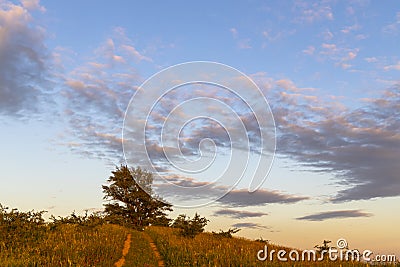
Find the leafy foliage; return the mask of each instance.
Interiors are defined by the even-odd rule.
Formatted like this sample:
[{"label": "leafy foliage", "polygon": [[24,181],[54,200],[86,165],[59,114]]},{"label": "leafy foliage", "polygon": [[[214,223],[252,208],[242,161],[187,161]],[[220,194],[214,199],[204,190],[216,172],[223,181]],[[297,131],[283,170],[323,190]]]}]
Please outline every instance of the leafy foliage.
[{"label": "leafy foliage", "polygon": [[166,216],[166,211],[172,211],[171,205],[163,202],[155,198],[152,194],[151,186],[153,181],[153,174],[139,168],[134,168],[130,170],[127,166],[121,166],[116,168],[112,173],[108,180],[109,185],[102,185],[105,200],[109,200],[105,205],[106,220],[110,222],[132,227],[141,230],[146,226],[153,224],[168,224],[169,220]]},{"label": "leafy foliage", "polygon": [[230,228],[226,231],[221,230],[218,232],[214,232],[213,230],[212,234],[217,236],[219,237],[232,238],[234,234],[240,231],[242,229],[234,228]]},{"label": "leafy foliage", "polygon": [[51,222],[46,222],[42,216],[45,211],[37,212],[33,211],[23,212],[5,207],[0,204],[0,266],[112,266],[119,260],[127,234],[131,234],[133,239],[130,251],[125,259],[127,266],[156,266],[157,262],[149,243],[144,237],[144,233],[116,225],[104,224],[103,214],[95,212],[91,214],[77,215],[74,211],[71,215],[64,217],[57,217],[51,216]]},{"label": "leafy foliage", "polygon": [[209,220],[208,220],[204,217],[200,217],[200,215],[196,213],[194,217],[191,219],[184,214],[180,214],[174,221],[171,226],[175,228],[179,228],[180,230],[180,234],[185,237],[194,238],[197,234],[202,233]]},{"label": "leafy foliage", "polygon": [[104,215],[103,212],[95,212],[90,214],[89,215],[87,210],[86,210],[84,215],[77,215],[74,210],[71,214],[71,215],[64,217],[58,216],[58,218],[54,217],[56,216],[51,215],[50,219],[52,220],[51,227],[54,228],[60,225],[67,224],[73,224],[88,227],[95,227],[99,225],[101,225],[105,223]]},{"label": "leafy foliage", "polygon": [[42,239],[45,233],[47,227],[43,218],[44,211],[34,212],[36,211],[21,212],[14,208],[14,209],[9,210],[9,207],[5,207],[0,204],[0,249],[10,247],[11,243],[17,244],[21,244],[27,241],[34,241],[38,242]]},{"label": "leafy foliage", "polygon": [[330,248],[334,248],[330,246],[329,247],[329,243],[331,243],[331,241],[329,240],[323,240],[323,245],[319,246],[321,245],[315,245],[314,248],[317,248],[318,252],[321,253],[329,251]]}]

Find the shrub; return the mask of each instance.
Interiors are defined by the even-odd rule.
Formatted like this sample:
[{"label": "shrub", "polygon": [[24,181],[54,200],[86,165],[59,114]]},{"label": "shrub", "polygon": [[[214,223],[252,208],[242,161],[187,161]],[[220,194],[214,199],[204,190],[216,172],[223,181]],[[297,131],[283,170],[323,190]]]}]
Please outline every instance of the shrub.
[{"label": "shrub", "polygon": [[219,237],[231,238],[233,237],[232,234],[234,234],[240,231],[242,229],[234,228],[229,228],[228,231],[219,230],[221,231],[219,232],[218,233],[213,231],[212,234]]},{"label": "shrub", "polygon": [[209,220],[208,220],[204,217],[200,217],[200,215],[196,213],[192,220],[184,214],[179,215],[174,221],[171,226],[175,228],[179,228],[181,229],[180,234],[185,237],[194,238],[197,234],[202,233]]},{"label": "shrub", "polygon": [[47,211],[42,211],[36,212],[32,211],[24,212],[19,211],[15,208],[10,210],[0,204],[0,243],[1,247],[8,247],[12,244],[18,246],[27,241],[38,241],[42,239],[45,234],[47,227],[44,220],[42,216]]},{"label": "shrub", "polygon": [[52,215],[50,218],[52,220],[51,227],[52,229],[60,225],[65,224],[73,224],[81,226],[90,227],[96,227],[96,226],[104,224],[105,222],[104,216],[102,212],[96,212],[92,213],[89,215],[87,210],[86,210],[84,215],[80,216],[75,214],[75,211],[71,213],[71,215],[64,217],[59,216],[58,218],[57,218]]}]

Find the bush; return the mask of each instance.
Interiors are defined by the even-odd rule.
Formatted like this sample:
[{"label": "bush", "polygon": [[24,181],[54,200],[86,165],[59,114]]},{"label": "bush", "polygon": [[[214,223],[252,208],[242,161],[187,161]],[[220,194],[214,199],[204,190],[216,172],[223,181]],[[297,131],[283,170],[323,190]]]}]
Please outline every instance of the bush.
[{"label": "bush", "polygon": [[89,216],[88,211],[85,211],[85,214],[81,216],[75,214],[75,211],[68,216],[64,217],[59,216],[58,218],[57,218],[52,215],[50,218],[52,220],[51,227],[54,228],[60,225],[65,224],[73,224],[81,226],[90,227],[95,227],[101,225],[105,223],[104,215],[100,212],[96,212],[92,213]]},{"label": "bush", "polygon": [[33,212],[35,211],[21,212],[14,208],[14,209],[9,210],[9,208],[5,207],[0,204],[0,252],[3,248],[7,248],[11,246],[15,246],[17,247],[28,241],[39,242],[44,236],[46,232],[47,228],[44,220],[42,216],[46,211]]},{"label": "bush", "polygon": [[208,220],[204,217],[200,217],[200,215],[196,213],[192,220],[184,214],[179,215],[174,221],[171,226],[175,228],[179,228],[181,229],[180,234],[185,237],[194,238],[197,234],[202,233],[209,220]]},{"label": "bush", "polygon": [[235,228],[231,229],[230,227],[228,230],[228,231],[219,230],[221,231],[219,232],[218,233],[213,231],[212,234],[217,236],[220,237],[230,238],[234,237],[231,235],[234,234],[240,231],[242,229]]}]

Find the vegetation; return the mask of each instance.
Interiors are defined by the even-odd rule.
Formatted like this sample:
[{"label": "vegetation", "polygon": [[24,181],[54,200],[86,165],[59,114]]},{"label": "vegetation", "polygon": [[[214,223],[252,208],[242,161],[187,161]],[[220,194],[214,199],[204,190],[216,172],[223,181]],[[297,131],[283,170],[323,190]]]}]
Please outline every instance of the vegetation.
[{"label": "vegetation", "polygon": [[200,217],[200,215],[196,213],[192,220],[184,214],[179,215],[174,221],[171,226],[174,228],[179,228],[180,230],[179,234],[185,237],[193,238],[198,234],[204,232],[204,227],[207,225],[208,221],[205,217]]},{"label": "vegetation", "polygon": [[10,210],[0,205],[0,266],[95,266],[112,266],[121,256],[122,247],[127,234],[131,234],[135,240],[131,249],[132,253],[127,255],[126,263],[130,262],[134,266],[143,266],[148,263],[155,264],[155,260],[150,246],[142,237],[143,233],[117,225],[93,223],[97,215],[78,216],[74,213],[68,217],[56,219],[46,224],[42,216],[43,212],[21,212],[15,209]]},{"label": "vegetation", "polygon": [[220,232],[212,232],[212,234],[218,237],[231,238],[233,237],[233,233],[234,234],[240,231],[241,230],[237,228],[233,228],[233,229],[230,228],[226,231],[220,230]]},{"label": "vegetation", "polygon": [[108,180],[109,185],[103,185],[104,199],[108,200],[108,203],[104,205],[106,215],[105,219],[109,222],[131,227],[139,230],[143,230],[145,226],[152,225],[168,225],[170,221],[166,216],[166,211],[172,211],[171,205],[163,202],[159,200],[153,195],[151,186],[153,181],[153,174],[139,168],[130,169],[126,166],[122,166],[117,168],[112,173]]},{"label": "vegetation", "polygon": [[332,242],[329,240],[324,240],[322,245],[315,245],[314,248],[318,248],[317,249],[320,254],[325,252],[329,251],[330,248],[334,248],[328,245]]},{"label": "vegetation", "polygon": [[[269,251],[284,250],[288,253],[290,249],[272,244],[267,240],[259,239],[255,241],[233,237],[240,229],[235,228],[224,231],[208,233],[203,231],[209,220],[196,213],[192,219],[182,213],[171,223],[164,212],[172,210],[170,205],[158,200],[152,195],[151,186],[153,179],[152,174],[138,168],[130,170],[124,165],[114,171],[108,180],[109,184],[102,187],[108,202],[105,206],[105,211],[79,215],[74,212],[65,217],[50,216],[50,222],[43,219],[44,211],[33,211],[23,212],[0,205],[0,267],[29,266],[42,266],[46,267],[61,266],[113,266],[117,267],[132,266],[221,266],[338,266],[338,262],[329,262],[327,258],[320,262],[278,262],[275,256],[275,261],[259,261],[256,254],[267,246]],[[324,240],[323,246],[316,246],[320,254],[329,249],[330,240]],[[340,262],[340,266],[368,266],[358,262]]]},{"label": "vegetation", "polygon": [[[52,222],[44,222],[42,216],[43,212],[21,212],[15,209],[10,210],[0,205],[0,266],[50,266],[158,266],[158,260],[150,243],[154,242],[166,266],[295,266],[338,266],[338,262],[300,262],[296,264],[292,262],[264,261],[257,260],[257,252],[263,249],[267,243],[249,240],[242,238],[221,238],[220,233],[233,233],[233,229],[216,233],[200,233],[189,239],[181,234],[181,228],[149,226],[143,231],[139,231],[129,228],[104,222],[98,223],[102,217],[98,218],[94,214],[79,216],[74,213],[64,218],[59,218]],[[198,221],[202,218],[198,214],[192,219],[185,216],[180,216],[177,222]],[[355,262],[343,262],[340,266],[366,266],[366,264]],[[269,249],[290,251],[286,248],[268,243]]]},{"label": "vegetation", "polygon": [[[179,229],[160,227],[150,227],[145,230],[152,238],[155,242],[159,251],[165,262],[165,266],[172,266],[176,267],[185,266],[333,266],[367,266],[366,264],[355,262],[342,263],[325,261],[321,262],[280,262],[275,258],[273,262],[267,261],[259,261],[257,258],[257,252],[265,247],[266,244],[242,238],[221,238],[211,233],[201,233],[193,238],[186,238],[179,234]],[[268,249],[277,251],[282,249],[288,252],[291,249],[273,244],[269,244]]]}]

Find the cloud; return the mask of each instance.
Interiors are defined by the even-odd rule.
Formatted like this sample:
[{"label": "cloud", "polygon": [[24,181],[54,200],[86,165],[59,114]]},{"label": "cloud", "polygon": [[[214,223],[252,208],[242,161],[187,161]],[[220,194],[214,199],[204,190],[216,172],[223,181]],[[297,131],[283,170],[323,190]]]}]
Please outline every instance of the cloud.
[{"label": "cloud", "polygon": [[264,216],[269,214],[262,212],[238,211],[238,210],[225,209],[221,209],[216,211],[215,211],[213,215],[216,216],[226,216],[231,217],[237,219],[246,218],[259,217]]},{"label": "cloud", "polygon": [[282,30],[275,32],[274,30],[270,29],[269,29],[261,32],[262,37],[270,42],[275,42],[284,38],[292,35],[296,33],[296,31],[295,29],[287,30]]},{"label": "cloud", "polygon": [[334,36],[334,34],[329,30],[325,30],[322,34],[322,35],[324,39],[324,40],[328,41],[332,39]]},{"label": "cloud", "polygon": [[400,142],[400,85],[396,85],[384,92],[381,97],[371,99],[366,105],[354,110],[349,109],[337,102],[328,102],[318,98],[308,102],[305,94],[283,94],[279,92],[275,92],[274,100],[271,105],[275,118],[278,131],[278,154],[294,159],[310,170],[328,172],[334,174],[337,183],[345,188],[339,191],[337,195],[332,198],[332,202],[367,199],[382,197],[400,196],[400,187],[399,178],[400,168],[398,163]]},{"label": "cloud", "polygon": [[383,33],[393,35],[393,34],[397,34],[400,28],[400,12],[397,12],[396,14],[395,21],[392,23],[387,25],[382,28]]},{"label": "cloud", "polygon": [[30,13],[31,10],[38,9],[42,9],[37,1],[23,1],[23,5],[17,5],[3,0],[0,4],[0,114],[6,115],[19,116],[26,115],[38,111],[41,102],[45,97],[48,92],[45,88],[49,85],[48,80],[50,76],[49,70],[50,66],[50,56],[45,44],[46,34],[44,29],[38,25]]},{"label": "cloud", "polygon": [[364,58],[365,61],[369,63],[374,63],[378,62],[378,59],[375,57],[368,57]]},{"label": "cloud", "polygon": [[47,10],[42,6],[40,4],[40,0],[21,0],[21,2],[24,8],[26,8],[28,10],[41,10],[39,11],[44,12]]},{"label": "cloud", "polygon": [[242,39],[237,42],[237,45],[239,49],[251,49],[252,47],[250,43],[252,41],[248,38],[244,39]]},{"label": "cloud", "polygon": [[342,219],[346,218],[365,217],[369,217],[373,215],[359,210],[341,210],[339,211],[333,211],[323,212],[315,214],[297,218],[295,219],[299,220],[318,221],[322,221],[332,219]]},{"label": "cloud", "polygon": [[295,22],[302,23],[311,23],[319,21],[328,20],[333,20],[334,18],[333,12],[331,6],[325,1],[314,2],[302,1],[295,1],[294,4]]},{"label": "cloud", "polygon": [[253,47],[250,44],[251,41],[250,38],[244,38],[238,39],[239,37],[239,33],[237,29],[236,28],[232,28],[229,30],[231,33],[233,38],[236,39],[236,44],[239,49],[249,49]]},{"label": "cloud", "polygon": [[236,28],[231,28],[230,31],[233,37],[233,38],[237,38],[238,36],[238,32]]},{"label": "cloud", "polygon": [[302,52],[305,54],[309,55],[313,55],[315,50],[315,47],[313,46],[308,46],[306,50],[305,48]]},{"label": "cloud", "polygon": [[384,67],[385,72],[386,71],[393,70],[400,70],[400,61],[396,64],[392,65],[388,65]]},{"label": "cloud", "polygon": [[359,50],[359,48],[357,48],[341,47],[334,43],[324,43],[322,44],[321,45],[321,49],[319,53],[320,58],[323,59],[327,59],[334,62],[336,67],[337,66],[341,67],[344,69],[346,69],[352,66],[352,65],[348,62],[353,60],[357,57]]},{"label": "cloud", "polygon": [[330,43],[324,43],[320,46],[324,49],[321,53],[322,54],[329,54],[327,55],[335,54],[337,51],[338,50],[336,44]]},{"label": "cloud", "polygon": [[116,164],[122,162],[122,142],[121,137],[123,118],[129,100],[136,90],[137,86],[141,79],[136,70],[129,61],[134,58],[139,62],[143,60],[149,60],[145,57],[139,58],[141,54],[131,55],[133,47],[130,40],[124,35],[123,29],[118,28],[114,30],[114,36],[107,38],[105,42],[93,51],[92,57],[87,61],[76,67],[64,75],[64,87],[60,94],[64,97],[64,114],[69,126],[64,137],[64,143],[68,144],[72,142],[79,144],[70,148],[74,151],[89,156],[108,160]]},{"label": "cloud", "polygon": [[233,190],[217,201],[220,203],[233,207],[258,206],[269,204],[285,204],[296,203],[305,200],[309,199],[308,197],[300,196],[285,194],[281,192],[275,191],[269,191],[264,189],[260,189],[250,194],[247,190],[240,189],[242,190]]},{"label": "cloud", "polygon": [[237,223],[232,225],[232,227],[238,228],[242,228],[259,229],[270,229],[270,227],[264,226],[260,224],[256,223],[249,222],[245,222],[243,223]]},{"label": "cloud", "polygon": [[347,34],[348,34],[355,31],[359,30],[361,28],[360,25],[356,24],[353,25],[344,27],[341,31],[342,33]]},{"label": "cloud", "polygon": [[152,59],[143,55],[136,50],[136,48],[130,45],[122,45],[121,48],[125,51],[129,53],[135,60],[140,61],[145,61],[152,62]]}]

